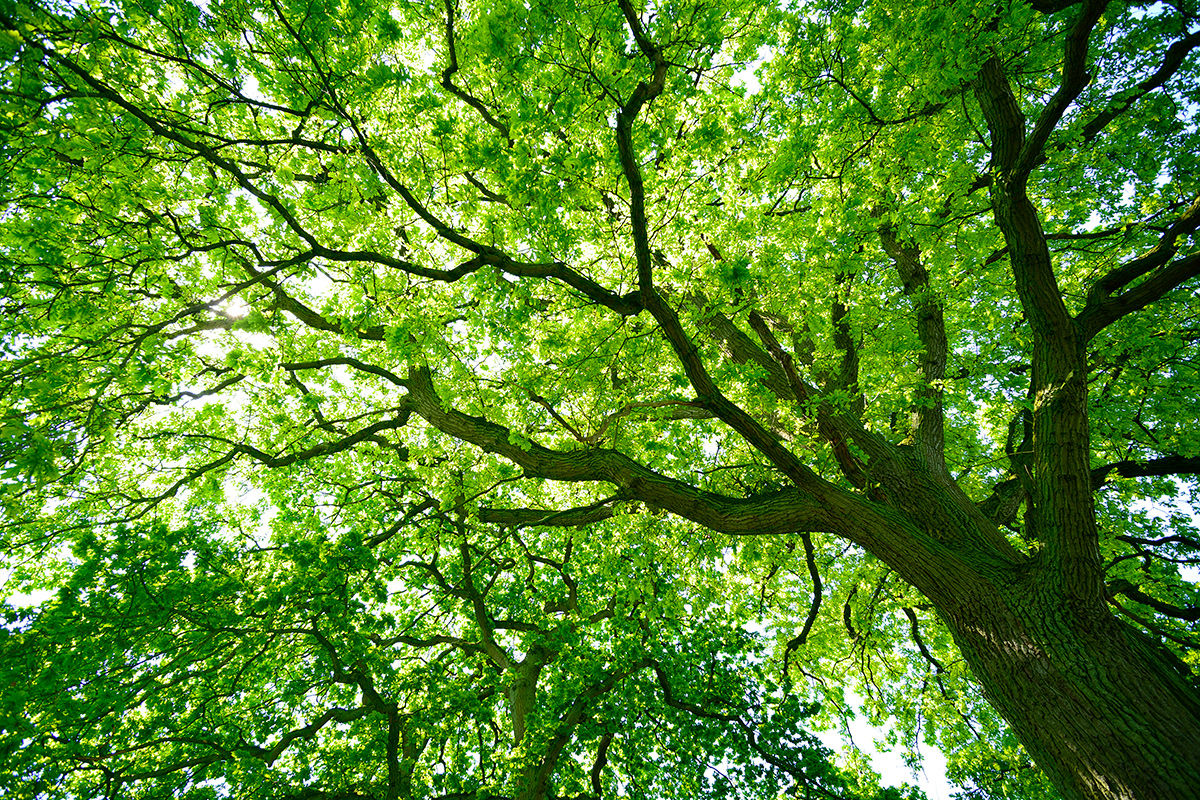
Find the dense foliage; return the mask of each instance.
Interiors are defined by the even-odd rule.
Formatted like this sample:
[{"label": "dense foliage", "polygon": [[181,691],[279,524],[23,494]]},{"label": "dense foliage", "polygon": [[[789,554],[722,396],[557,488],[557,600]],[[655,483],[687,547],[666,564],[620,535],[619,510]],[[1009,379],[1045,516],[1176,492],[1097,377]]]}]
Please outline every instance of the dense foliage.
[{"label": "dense foliage", "polygon": [[934,744],[968,797],[1195,797],[1200,790],[1200,702],[1197,698],[1200,536],[1186,510],[1200,460],[1198,391],[1200,14],[1191,2],[760,2],[753,0],[596,1],[138,0],[0,2],[0,349],[0,529],[7,594],[49,590],[50,600],[9,614],[0,632],[0,792],[11,798],[444,798],[894,797],[859,759],[836,766],[810,730],[842,723],[850,689],[913,759]]}]

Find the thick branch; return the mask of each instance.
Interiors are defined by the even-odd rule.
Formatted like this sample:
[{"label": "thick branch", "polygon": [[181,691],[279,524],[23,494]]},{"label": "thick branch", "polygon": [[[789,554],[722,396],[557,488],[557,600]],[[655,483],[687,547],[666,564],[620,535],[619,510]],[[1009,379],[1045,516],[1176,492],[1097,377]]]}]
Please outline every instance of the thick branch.
[{"label": "thick branch", "polygon": [[992,204],[997,223],[1005,237],[1017,290],[1027,317],[1035,334],[1046,338],[1067,335],[1071,320],[1057,285],[1045,236],[1037,211],[1026,194],[1028,171],[1022,164],[1022,153],[1026,149],[1025,120],[999,59],[991,58],[983,65],[976,79],[976,96],[986,119],[991,140]]},{"label": "thick branch", "polygon": [[415,367],[410,370],[408,381],[417,414],[444,433],[506,458],[524,469],[527,475],[566,482],[608,482],[620,487],[626,496],[672,512],[713,530],[735,534],[786,533],[829,530],[832,523],[825,508],[808,494],[792,489],[749,498],[733,498],[697,489],[691,485],[655,472],[616,451],[605,449],[556,451],[534,443],[501,425],[444,407],[434,388],[428,369]]},{"label": "thick branch", "polygon": [[819,396],[817,392],[809,387],[799,378],[790,355],[785,351],[771,332],[764,318],[756,312],[750,312],[749,319],[751,326],[759,336],[767,350],[783,368],[794,398],[803,408],[815,407],[818,432],[830,445],[843,475],[857,488],[862,489],[867,485],[868,477],[861,460],[855,456],[847,445],[846,436],[825,402]]},{"label": "thick branch", "polygon": [[1200,474],[1200,458],[1174,455],[1141,462],[1130,460],[1112,463],[1092,470],[1091,477],[1093,489],[1098,489],[1104,484],[1110,474],[1114,471],[1122,477],[1155,477],[1173,475],[1193,475]]},{"label": "thick branch", "polygon": [[[1184,213],[1163,233],[1155,247],[1148,252],[1112,270],[1096,281],[1088,293],[1088,303],[1077,317],[1086,338],[1090,339],[1105,327],[1121,317],[1145,307],[1184,282],[1200,274],[1200,254],[1194,253],[1171,262],[1178,249],[1178,239],[1192,235],[1200,226],[1200,196],[1198,196]],[[1114,298],[1111,294],[1143,277],[1147,279]]]},{"label": "thick branch", "polygon": [[[514,671],[525,663],[514,664],[508,653],[497,643],[494,637],[495,627],[485,601],[484,594],[476,588],[473,578],[473,567],[469,544],[465,540],[460,543],[459,549],[462,562],[463,584],[462,594],[470,603],[476,624],[480,631],[482,648],[497,665],[507,671]],[[519,744],[519,733],[517,739]]]},{"label": "thick branch", "polygon": [[[856,416],[861,417],[865,409],[865,399],[862,395],[859,382],[860,360],[857,345],[851,333],[849,314],[849,310],[842,298],[838,296],[832,301],[830,311],[831,324],[833,328],[833,344],[842,354],[842,359],[836,374],[830,377],[826,384],[826,390],[835,389],[845,391],[849,397],[849,410]],[[851,276],[839,275],[837,280],[839,285],[848,281]]]},{"label": "thick branch", "polygon": [[[720,348],[725,356],[740,364],[752,363],[763,372],[761,383],[779,399],[785,401],[795,396],[790,378],[786,373],[781,362],[774,358],[762,347],[758,345],[744,332],[727,317],[708,308],[708,298],[698,292],[688,298],[699,307],[706,309],[701,325],[708,335]],[[807,394],[815,394],[817,390],[808,385],[805,390]]]},{"label": "thick branch", "polygon": [[1063,68],[1059,89],[1047,104],[1020,152],[1015,174],[1024,178],[1040,162],[1046,142],[1066,111],[1091,80],[1086,71],[1089,37],[1107,5],[1107,0],[1085,0],[1084,6],[1076,23],[1066,38]]},{"label": "thick branch", "polygon": [[945,671],[944,665],[930,653],[920,633],[918,617],[913,609],[905,606],[902,610],[909,620],[912,637],[922,656],[935,670],[939,674]]},{"label": "thick branch", "polygon": [[607,752],[615,736],[613,732],[608,732],[602,737],[597,749],[596,757],[592,768],[590,772],[590,780],[593,793],[597,799],[602,797],[601,775],[603,769],[608,763]]},{"label": "thick branch", "polygon": [[1107,584],[1111,593],[1123,595],[1164,615],[1187,621],[1195,621],[1200,620],[1200,608],[1182,608],[1156,599],[1142,592],[1139,587],[1126,580],[1118,579]]},{"label": "thick branch", "polygon": [[[1175,456],[1168,456],[1143,462],[1129,460],[1113,463],[1095,468],[1090,473],[1090,481],[1093,491],[1102,489],[1112,472],[1124,477],[1158,477],[1172,475],[1191,475],[1200,474],[1200,458]],[[998,524],[1007,524],[1012,521],[1029,484],[1028,475],[1008,479],[995,484],[991,495],[977,505],[983,513]],[[1027,454],[1022,453],[1020,459],[1013,458],[1014,470],[1027,470]]]},{"label": "thick branch", "polygon": [[[1102,597],[1102,575],[1089,474],[1086,341],[1068,311],[1060,292],[1038,210],[1027,194],[1031,152],[1040,153],[1041,145],[1028,146],[1024,139],[1024,119],[998,58],[992,58],[982,67],[976,82],[976,95],[989,127],[992,155],[991,203],[996,222],[1006,240],[1015,285],[1033,336],[1031,396],[1033,400],[1033,466],[1037,479],[1029,505],[1029,533],[1046,542],[1049,562],[1059,571],[1066,594],[1094,603]],[[1072,34],[1078,41],[1068,44],[1068,58],[1086,46],[1086,34],[1090,31],[1089,14],[1098,12],[1091,5]],[[1072,64],[1065,66],[1062,97],[1073,97]],[[1042,120],[1058,121],[1049,107]]]},{"label": "thick branch", "polygon": [[1097,280],[1089,291],[1089,305],[1106,297],[1137,279],[1166,264],[1178,250],[1177,243],[1179,238],[1188,236],[1200,227],[1200,195],[1192,203],[1163,233],[1155,247],[1145,254],[1114,269]]}]

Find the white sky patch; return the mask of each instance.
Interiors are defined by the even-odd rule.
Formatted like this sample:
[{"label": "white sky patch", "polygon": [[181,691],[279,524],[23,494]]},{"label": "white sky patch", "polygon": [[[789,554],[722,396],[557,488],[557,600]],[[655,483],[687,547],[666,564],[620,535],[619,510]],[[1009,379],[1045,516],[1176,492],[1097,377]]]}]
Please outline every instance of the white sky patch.
[{"label": "white sky patch", "polygon": [[0,594],[4,595],[4,602],[11,607],[16,608],[35,606],[39,606],[57,593],[52,590],[40,590],[32,592],[18,592],[8,593],[5,588],[11,576],[10,571],[0,570]]},{"label": "white sky patch", "polygon": [[[1138,500],[1131,504],[1130,511],[1144,513],[1149,517],[1163,522],[1167,529],[1173,529],[1172,516],[1181,516],[1190,519],[1193,526],[1200,528],[1200,515],[1195,507],[1191,488],[1183,480],[1175,479],[1178,490],[1177,496],[1168,500]],[[1200,583],[1200,567],[1188,565],[1178,565],[1180,577],[1190,582]]]},{"label": "white sky patch", "polygon": [[236,319],[241,319],[247,316],[250,312],[251,308],[247,302],[240,296],[234,296],[221,304],[221,310],[230,317]]},{"label": "white sky patch", "polygon": [[753,95],[761,91],[761,83],[755,73],[768,61],[773,52],[771,48],[765,45],[759,47],[756,59],[745,66],[731,77],[731,86],[744,88],[747,94]]},{"label": "white sky patch", "polygon": [[951,794],[955,789],[946,778],[946,760],[943,754],[935,748],[927,746],[918,750],[923,758],[921,769],[915,773],[905,762],[899,748],[888,751],[880,750],[876,743],[885,739],[890,726],[880,727],[872,726],[861,712],[862,699],[855,693],[846,691],[846,700],[855,713],[854,718],[844,723],[849,736],[835,730],[814,733],[824,744],[836,753],[847,751],[856,746],[869,760],[873,769],[880,774],[880,784],[886,786],[897,786],[914,783],[925,792],[929,800],[950,800]]},{"label": "white sky patch", "polygon": [[241,91],[244,96],[252,100],[260,102],[268,102],[268,98],[262,93],[256,77],[252,74],[246,74],[241,87]]}]

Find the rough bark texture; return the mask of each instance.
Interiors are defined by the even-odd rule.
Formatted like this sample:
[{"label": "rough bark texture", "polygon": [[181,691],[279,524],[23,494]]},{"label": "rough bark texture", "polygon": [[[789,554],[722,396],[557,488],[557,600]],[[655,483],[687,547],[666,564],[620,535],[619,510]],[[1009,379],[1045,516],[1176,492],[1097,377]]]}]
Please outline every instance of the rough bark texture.
[{"label": "rough bark texture", "polygon": [[[1084,577],[1069,577],[1048,551],[1030,560],[1013,558],[983,543],[988,535],[958,528],[951,535],[959,544],[903,551],[874,543],[866,546],[933,601],[990,702],[1012,726],[1019,739],[1067,800],[1082,798],[1200,798],[1200,700],[1194,687],[1156,643],[1114,617],[1099,593],[1081,597],[1077,589],[1097,574],[1099,561],[1084,564]],[[911,481],[908,517],[915,527],[969,513],[946,513],[957,503],[949,493]],[[961,541],[979,542],[976,548],[961,548]],[[847,514],[846,522],[866,522]]]},{"label": "rough bark texture", "polygon": [[1043,569],[1032,569],[1002,588],[982,584],[978,589],[985,594],[943,615],[988,699],[1012,725],[1022,743],[1067,799],[1083,798],[1200,798],[1200,708],[1194,691],[1153,644],[1112,616],[1103,606],[1073,602],[1062,589],[1056,590]]}]

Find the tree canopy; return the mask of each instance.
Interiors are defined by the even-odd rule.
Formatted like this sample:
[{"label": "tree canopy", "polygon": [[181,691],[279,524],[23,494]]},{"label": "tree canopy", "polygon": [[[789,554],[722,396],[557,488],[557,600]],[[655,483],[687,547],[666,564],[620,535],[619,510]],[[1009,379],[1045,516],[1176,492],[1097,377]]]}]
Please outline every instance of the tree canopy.
[{"label": "tree canopy", "polygon": [[837,764],[811,733],[849,715],[848,690],[911,757],[935,744],[969,798],[1194,798],[1200,796],[1199,533],[1186,510],[1200,465],[1199,12],[1193,2],[960,2],[680,0],[638,6],[631,0],[268,0],[0,2],[0,349],[0,538],[7,593],[51,591],[49,601],[7,612],[0,634],[0,789],[11,798],[481,798],[916,797],[916,789],[882,788],[863,760]]}]

